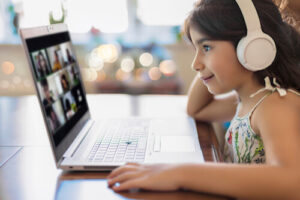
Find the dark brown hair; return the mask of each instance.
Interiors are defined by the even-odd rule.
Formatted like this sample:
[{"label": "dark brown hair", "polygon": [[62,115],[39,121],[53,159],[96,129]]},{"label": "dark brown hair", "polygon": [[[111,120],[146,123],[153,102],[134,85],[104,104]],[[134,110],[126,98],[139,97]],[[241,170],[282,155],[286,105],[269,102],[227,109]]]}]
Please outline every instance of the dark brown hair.
[{"label": "dark brown hair", "polygon": [[[269,67],[264,70],[254,72],[255,76],[260,84],[264,85],[264,78],[268,75],[271,79],[275,77],[278,83],[284,88],[293,88],[300,91],[300,34],[291,26],[282,20],[282,18],[277,6],[273,2],[272,0],[252,0],[259,15],[262,30],[273,38],[276,44],[277,50],[277,54],[275,60]],[[206,36],[213,40],[219,40],[230,41],[236,48],[239,40],[247,34],[247,29],[241,12],[235,0],[202,0],[197,3],[185,22],[185,33],[191,42],[190,29],[191,26]]]}]

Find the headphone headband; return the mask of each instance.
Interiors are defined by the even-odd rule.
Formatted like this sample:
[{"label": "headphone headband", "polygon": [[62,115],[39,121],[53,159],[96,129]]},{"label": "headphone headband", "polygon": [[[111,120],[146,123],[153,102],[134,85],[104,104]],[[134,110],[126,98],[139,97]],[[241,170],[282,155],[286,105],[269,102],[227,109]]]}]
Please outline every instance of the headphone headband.
[{"label": "headphone headband", "polygon": [[258,14],[256,9],[252,1],[253,0],[236,0],[236,2],[238,5],[242,13],[247,29],[247,33],[253,32],[254,31],[261,30],[261,26]]}]

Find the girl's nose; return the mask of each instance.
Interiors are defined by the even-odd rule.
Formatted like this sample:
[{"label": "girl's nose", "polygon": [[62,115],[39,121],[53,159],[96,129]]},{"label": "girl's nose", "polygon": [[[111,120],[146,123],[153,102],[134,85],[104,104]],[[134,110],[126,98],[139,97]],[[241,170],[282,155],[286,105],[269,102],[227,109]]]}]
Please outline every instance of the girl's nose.
[{"label": "girl's nose", "polygon": [[204,65],[199,63],[195,64],[193,64],[192,67],[193,70],[198,72],[203,70],[204,69]]},{"label": "girl's nose", "polygon": [[205,67],[202,61],[201,60],[200,56],[197,54],[199,53],[197,53],[193,61],[192,66],[191,66],[193,70],[198,72],[203,70]]}]

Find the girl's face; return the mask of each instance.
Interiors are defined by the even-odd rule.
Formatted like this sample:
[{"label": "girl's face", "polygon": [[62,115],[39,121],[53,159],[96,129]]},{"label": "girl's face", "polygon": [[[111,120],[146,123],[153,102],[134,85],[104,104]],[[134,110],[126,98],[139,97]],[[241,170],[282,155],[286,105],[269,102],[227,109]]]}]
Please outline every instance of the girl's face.
[{"label": "girl's face", "polygon": [[51,114],[51,119],[54,121],[52,122],[58,121],[57,118],[57,117],[54,111],[52,111]]},{"label": "girl's face", "polygon": [[67,89],[68,88],[67,83],[65,79],[62,79],[61,81],[64,89]]},{"label": "girl's face", "polygon": [[192,68],[198,72],[199,76],[212,94],[219,94],[233,90],[238,90],[242,85],[245,80],[250,80],[245,76],[249,76],[253,73],[247,70],[239,63],[234,46],[230,42],[226,41],[217,41],[211,40],[207,37],[191,27],[190,30],[191,39],[196,51],[196,55],[195,56],[192,64]]},{"label": "girl's face", "polygon": [[46,63],[45,59],[43,55],[40,55],[39,58],[41,65],[41,67],[44,69],[42,70],[46,70]]}]

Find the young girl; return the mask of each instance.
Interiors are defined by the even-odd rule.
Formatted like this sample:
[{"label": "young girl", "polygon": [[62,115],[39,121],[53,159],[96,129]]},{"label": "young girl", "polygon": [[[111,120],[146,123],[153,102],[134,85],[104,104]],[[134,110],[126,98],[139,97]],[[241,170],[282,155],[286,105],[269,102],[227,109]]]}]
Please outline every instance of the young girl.
[{"label": "young girl", "polygon": [[[236,50],[239,40],[247,34],[247,29],[240,9],[235,0],[202,0],[195,7],[186,21],[186,33],[195,48],[196,52],[192,67],[197,73],[189,91],[187,112],[197,120],[212,122],[231,120],[231,124],[226,133],[224,155],[226,163],[182,164],[162,164],[156,165],[128,164],[114,170],[108,177],[108,184],[116,191],[138,188],[150,190],[171,191],[183,188],[198,191],[243,198],[300,199],[300,58],[300,35],[290,26],[283,21],[276,5],[270,0],[252,0],[258,13],[262,29],[267,34],[271,36],[275,42],[277,50],[276,57],[272,64],[265,69],[254,72],[249,70],[242,66],[238,59]],[[226,95],[214,96],[232,91]]]}]

